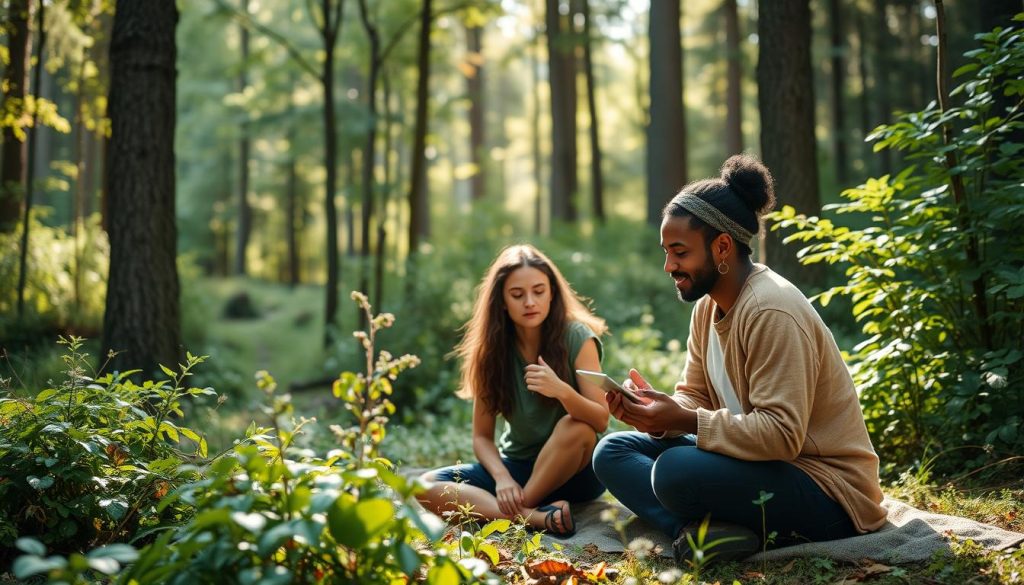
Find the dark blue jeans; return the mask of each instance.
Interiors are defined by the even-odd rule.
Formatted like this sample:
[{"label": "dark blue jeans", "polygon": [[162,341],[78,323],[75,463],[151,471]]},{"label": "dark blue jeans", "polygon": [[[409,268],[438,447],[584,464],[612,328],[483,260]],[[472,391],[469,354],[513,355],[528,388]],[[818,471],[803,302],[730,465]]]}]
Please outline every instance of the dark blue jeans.
[{"label": "dark blue jeans", "polygon": [[[857,535],[852,521],[840,505],[833,500],[802,470],[784,461],[746,461],[698,449],[693,435],[669,439],[654,439],[647,434],[632,431],[615,433],[604,437],[596,447],[593,458],[594,471],[609,491],[632,512],[674,539],[687,523],[701,520],[710,513],[712,519],[745,526],[763,539],[765,534],[778,533],[769,548],[811,541],[831,540]],[[754,503],[762,491],[774,494],[763,506],[765,528],[762,528],[762,507]]]},{"label": "dark blue jeans", "polygon": [[[542,499],[541,505],[561,500],[565,500],[571,503],[591,501],[603,494],[605,489],[594,473],[593,466],[588,464],[585,468],[572,477],[564,484]],[[439,469],[434,472],[435,480],[441,481],[465,483],[478,487],[495,494],[496,482],[480,463],[455,465]],[[532,474],[535,460],[519,460],[502,457],[502,461],[515,481],[524,487]]]}]

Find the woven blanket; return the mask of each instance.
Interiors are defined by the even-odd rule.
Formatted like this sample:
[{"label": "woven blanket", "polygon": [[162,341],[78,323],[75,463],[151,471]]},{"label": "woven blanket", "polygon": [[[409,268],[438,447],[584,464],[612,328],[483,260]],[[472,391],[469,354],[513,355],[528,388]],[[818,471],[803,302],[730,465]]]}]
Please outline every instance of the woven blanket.
[{"label": "woven blanket", "polygon": [[[903,502],[887,498],[882,504],[888,511],[887,523],[877,532],[839,540],[803,544],[770,550],[750,557],[751,561],[787,559],[797,557],[822,557],[851,562],[868,559],[895,564],[930,560],[935,554],[950,554],[950,538],[967,539],[993,550],[1005,550],[1024,542],[1024,534],[1009,531],[969,519],[927,512],[913,507]],[[573,506],[573,514],[577,527],[576,535],[568,538],[543,537],[549,549],[552,543],[557,543],[569,550],[594,545],[602,552],[620,552],[624,550],[623,539],[612,523],[602,520],[602,513],[609,509],[621,519],[632,518],[633,514],[616,502],[597,501]],[[671,540],[639,519],[634,519],[625,526],[625,540],[627,544],[638,538],[646,538],[661,549],[661,555],[671,557]]]}]

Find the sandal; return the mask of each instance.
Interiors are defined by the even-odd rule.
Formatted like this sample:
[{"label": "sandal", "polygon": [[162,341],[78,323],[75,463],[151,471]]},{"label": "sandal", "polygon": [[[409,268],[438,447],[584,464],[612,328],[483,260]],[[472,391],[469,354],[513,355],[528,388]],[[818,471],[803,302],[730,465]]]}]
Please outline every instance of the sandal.
[{"label": "sandal", "polygon": [[[574,535],[576,531],[574,522],[570,514],[569,504],[565,503],[564,507],[556,506],[551,504],[538,507],[535,511],[546,512],[544,519],[544,526],[547,533],[552,536],[557,537],[569,537]],[[562,513],[556,521],[555,517],[556,512]],[[559,524],[564,530],[558,530]]]}]

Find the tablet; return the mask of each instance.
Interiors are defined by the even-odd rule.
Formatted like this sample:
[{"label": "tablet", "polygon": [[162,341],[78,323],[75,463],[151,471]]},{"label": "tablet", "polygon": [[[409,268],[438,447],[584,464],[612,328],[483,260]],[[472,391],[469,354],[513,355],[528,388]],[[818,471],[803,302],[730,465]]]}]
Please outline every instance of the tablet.
[{"label": "tablet", "polygon": [[576,374],[597,385],[605,392],[616,392],[621,394],[630,401],[636,404],[642,404],[642,401],[632,392],[624,388],[613,379],[604,373],[586,370],[576,369]]}]

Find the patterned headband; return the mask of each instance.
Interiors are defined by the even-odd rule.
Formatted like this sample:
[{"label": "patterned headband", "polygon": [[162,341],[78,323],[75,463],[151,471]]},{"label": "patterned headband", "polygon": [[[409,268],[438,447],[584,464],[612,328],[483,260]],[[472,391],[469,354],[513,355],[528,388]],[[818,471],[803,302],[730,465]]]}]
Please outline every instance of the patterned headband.
[{"label": "patterned headband", "polygon": [[733,239],[750,247],[754,234],[737,223],[712,204],[697,196],[689,194],[682,194],[677,198],[676,203],[703,221],[721,232],[728,233]]}]

